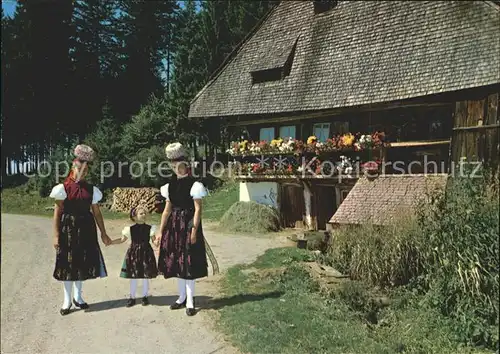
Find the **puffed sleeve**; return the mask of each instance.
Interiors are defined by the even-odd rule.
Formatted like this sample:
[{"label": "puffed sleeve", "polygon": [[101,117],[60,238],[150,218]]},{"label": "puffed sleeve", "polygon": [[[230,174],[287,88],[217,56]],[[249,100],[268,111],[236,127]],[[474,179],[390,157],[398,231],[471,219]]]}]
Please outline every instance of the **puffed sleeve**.
[{"label": "puffed sleeve", "polygon": [[160,188],[160,192],[163,197],[168,201],[169,199],[169,184],[167,183]]},{"label": "puffed sleeve", "polygon": [[124,227],[121,234],[123,235],[121,236],[125,236],[130,238],[131,237],[130,234],[130,227],[128,226],[126,227]]},{"label": "puffed sleeve", "polygon": [[52,188],[52,190],[50,194],[50,197],[55,199],[58,200],[63,200],[67,198],[67,195],[63,184],[58,184]]},{"label": "puffed sleeve", "polygon": [[92,204],[96,204],[102,199],[103,195],[101,191],[96,187],[94,185],[93,190],[93,197]]},{"label": "puffed sleeve", "polygon": [[151,225],[150,233],[150,237],[153,237],[156,233],[156,225]]},{"label": "puffed sleeve", "polygon": [[195,182],[192,187],[190,193],[190,194],[193,198],[194,199],[200,199],[206,196],[207,195],[207,191],[203,184],[200,182]]}]

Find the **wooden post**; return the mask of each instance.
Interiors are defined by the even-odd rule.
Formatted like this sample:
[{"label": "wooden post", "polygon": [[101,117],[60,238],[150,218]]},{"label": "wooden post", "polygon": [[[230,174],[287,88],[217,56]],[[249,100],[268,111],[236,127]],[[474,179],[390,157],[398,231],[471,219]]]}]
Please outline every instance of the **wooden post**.
[{"label": "wooden post", "polygon": [[305,181],[302,181],[303,187],[304,187],[304,191],[305,213],[305,223],[306,229],[311,230],[313,229],[313,226],[311,201],[312,197],[312,193],[309,187]]}]

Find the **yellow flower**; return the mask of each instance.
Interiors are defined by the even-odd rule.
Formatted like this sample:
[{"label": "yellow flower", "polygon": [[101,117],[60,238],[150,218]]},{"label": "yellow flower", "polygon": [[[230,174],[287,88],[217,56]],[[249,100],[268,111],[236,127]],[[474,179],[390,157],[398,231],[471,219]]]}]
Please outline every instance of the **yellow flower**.
[{"label": "yellow flower", "polygon": [[343,146],[347,146],[348,147],[353,145],[354,141],[354,136],[350,133],[346,134],[344,134],[341,138],[341,142]]},{"label": "yellow flower", "polygon": [[245,141],[240,142],[240,147],[242,151],[246,149],[247,148],[248,140],[243,140]]},{"label": "yellow flower", "polygon": [[274,147],[278,147],[282,144],[283,140],[281,138],[279,139],[274,139],[272,140],[270,145]]},{"label": "yellow flower", "polygon": [[307,140],[307,144],[311,144],[317,141],[317,137],[315,136],[310,136]]}]

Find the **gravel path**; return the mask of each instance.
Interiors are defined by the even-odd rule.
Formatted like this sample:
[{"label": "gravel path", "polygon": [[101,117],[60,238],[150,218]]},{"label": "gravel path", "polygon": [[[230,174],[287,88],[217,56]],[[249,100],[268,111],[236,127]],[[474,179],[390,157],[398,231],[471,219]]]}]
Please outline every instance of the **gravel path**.
[{"label": "gravel path", "polygon": [[[172,311],[167,306],[176,299],[176,284],[174,279],[167,280],[160,278],[152,280],[150,286],[151,306],[145,307],[138,305],[131,308],[124,307],[128,293],[129,282],[119,277],[120,268],[127,246],[123,244],[102,248],[108,272],[108,278],[85,281],[83,291],[84,299],[92,306],[87,313],[78,309],[63,318],[59,313],[63,293],[61,284],[52,278],[55,256],[51,243],[52,231],[52,220],[44,217],[2,214],[1,313],[1,353],[48,353],[52,354],[83,353],[164,353],[221,354],[238,353],[210,328],[210,317],[203,309],[203,304],[214,294],[216,277],[209,277],[196,282],[197,303],[202,309],[196,316],[187,317],[184,310]],[[268,248],[279,247],[285,244],[284,237],[253,237],[238,235],[224,235],[205,227],[205,234],[218,260],[221,271],[234,264],[251,262]],[[112,220],[104,222],[111,238],[118,237],[122,227],[129,224],[126,220]]]}]

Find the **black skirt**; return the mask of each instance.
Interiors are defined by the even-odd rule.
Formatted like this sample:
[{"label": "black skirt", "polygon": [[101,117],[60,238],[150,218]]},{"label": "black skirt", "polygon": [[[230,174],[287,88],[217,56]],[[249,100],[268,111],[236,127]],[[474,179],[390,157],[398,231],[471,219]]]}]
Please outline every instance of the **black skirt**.
[{"label": "black skirt", "polygon": [[56,255],[55,269],[53,275],[56,280],[63,281],[80,281],[107,276],[106,268],[98,241],[96,224],[93,216],[90,212],[82,214],[69,214],[63,213],[61,217],[59,246]]},{"label": "black skirt", "polygon": [[127,252],[121,270],[120,277],[131,279],[146,279],[156,278],[158,274],[158,268],[157,270],[156,260],[153,249],[149,243],[142,242],[140,243],[132,243]]},{"label": "black skirt", "polygon": [[205,241],[201,225],[198,227],[197,238],[195,245],[190,243],[190,237],[193,224],[194,210],[190,209],[177,208],[173,208],[166,227],[163,231],[161,240],[158,264],[158,272],[168,279],[174,277],[185,279],[196,279],[208,276],[208,264],[206,256],[206,252]]}]

